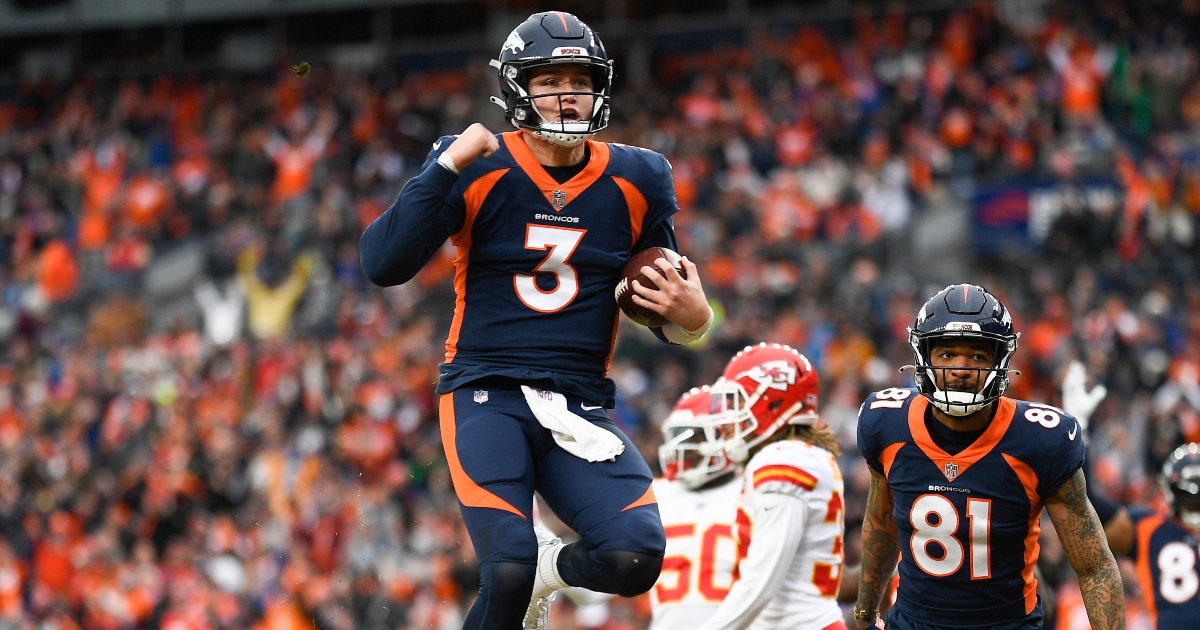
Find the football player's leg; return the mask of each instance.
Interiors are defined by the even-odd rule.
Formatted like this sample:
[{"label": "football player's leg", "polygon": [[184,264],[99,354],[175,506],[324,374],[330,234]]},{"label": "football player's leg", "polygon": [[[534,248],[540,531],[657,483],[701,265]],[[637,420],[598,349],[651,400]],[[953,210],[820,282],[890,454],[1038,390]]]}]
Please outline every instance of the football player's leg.
[{"label": "football player's leg", "polygon": [[557,567],[562,580],[570,585],[625,596],[633,596],[648,591],[659,577],[665,548],[665,537],[657,507],[650,488],[653,474],[633,443],[608,420],[597,423],[620,437],[625,444],[625,451],[612,462],[587,462],[555,446],[537,463],[538,490],[555,514],[580,535],[582,540],[565,547],[558,556]]},{"label": "football player's leg", "polygon": [[512,415],[512,403],[526,404],[518,392],[515,398],[493,389],[483,403],[476,403],[474,391],[468,388],[441,396],[440,420],[443,444],[462,515],[480,564],[481,580],[480,593],[467,616],[463,628],[520,628],[530,600],[536,566],[537,542],[530,519],[534,486],[533,460],[523,423]]}]

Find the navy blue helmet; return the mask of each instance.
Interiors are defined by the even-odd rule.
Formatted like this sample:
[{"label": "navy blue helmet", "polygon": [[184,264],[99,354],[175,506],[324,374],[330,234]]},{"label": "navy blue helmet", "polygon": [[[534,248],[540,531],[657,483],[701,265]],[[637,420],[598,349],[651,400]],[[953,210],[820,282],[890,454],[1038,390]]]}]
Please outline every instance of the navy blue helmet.
[{"label": "navy blue helmet", "polygon": [[[913,325],[908,329],[910,346],[915,356],[916,364],[915,382],[918,389],[934,406],[951,415],[966,416],[982,409],[1003,395],[1009,383],[1009,365],[1017,347],[1019,334],[1014,331],[1011,315],[1003,303],[983,287],[967,284],[948,286],[928,300],[921,308]],[[931,352],[938,342],[949,338],[979,340],[993,345],[993,362],[990,368],[953,368],[957,370],[974,369],[980,371],[975,392],[939,390],[936,372],[947,368],[936,368],[931,365]]]},{"label": "navy blue helmet", "polygon": [[[498,69],[502,98],[492,97],[492,101],[504,107],[506,117],[514,126],[528,130],[536,136],[560,146],[576,146],[607,126],[610,112],[610,94],[612,79],[612,64],[600,39],[590,27],[572,14],[556,11],[533,14],[513,30],[504,43],[498,59],[491,64]],[[557,64],[585,66],[590,72],[593,83],[592,92],[562,92],[554,96],[587,95],[594,98],[590,119],[584,120],[548,121],[541,115],[527,92],[531,69]]]},{"label": "navy blue helmet", "polygon": [[1164,463],[1160,480],[1167,500],[1173,514],[1193,530],[1200,531],[1200,443],[1181,444]]}]

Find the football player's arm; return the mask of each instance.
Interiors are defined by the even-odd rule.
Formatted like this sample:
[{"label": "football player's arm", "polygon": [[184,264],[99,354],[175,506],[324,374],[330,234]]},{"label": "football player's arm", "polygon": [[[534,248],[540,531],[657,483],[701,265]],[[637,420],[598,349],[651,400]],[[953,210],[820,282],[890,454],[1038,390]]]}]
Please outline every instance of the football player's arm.
[{"label": "football player's arm", "polygon": [[1078,576],[1080,588],[1091,625],[1095,630],[1116,630],[1125,628],[1124,598],[1120,571],[1104,535],[1104,528],[1087,498],[1085,476],[1080,468],[1046,501],[1046,508],[1057,532],[1065,554]]},{"label": "football player's arm", "polygon": [[407,182],[393,205],[366,228],[360,239],[360,261],[365,277],[378,286],[392,286],[402,284],[414,277],[449,237],[462,226],[464,215],[446,201],[459,177],[431,159],[420,174]]},{"label": "football player's arm", "polygon": [[420,174],[407,182],[395,203],[367,227],[360,240],[360,262],[366,277],[379,286],[392,286],[406,282],[416,275],[452,233],[458,232],[464,221],[462,201],[449,195],[458,179],[459,172],[480,157],[486,157],[498,150],[498,140],[484,127],[476,122],[452,141],[444,137],[437,142],[423,166]]},{"label": "football player's arm", "polygon": [[[871,481],[862,528],[862,548],[858,597],[855,609],[859,611],[877,611],[896,567],[899,553],[898,532],[893,513],[893,497],[886,476],[871,468]],[[874,621],[869,624],[859,624],[860,628],[870,627]]]},{"label": "football player's arm", "polygon": [[[707,302],[696,265],[685,257],[682,263],[686,275],[686,279],[664,260],[660,259],[657,267],[643,267],[646,277],[652,280],[659,290],[642,287],[638,281],[634,282],[633,301],[640,306],[665,316],[670,322],[666,326],[651,329],[660,340],[672,344],[686,344],[700,339],[711,325],[714,314]],[[679,251],[672,221],[669,215],[650,228],[633,249],[639,251],[652,247],[664,247],[673,251]]]},{"label": "football player's arm", "polygon": [[752,515],[753,533],[746,557],[738,564],[739,579],[735,582],[713,618],[703,626],[703,630],[740,630],[749,626],[778,591],[796,554],[804,532],[803,525],[807,510],[802,498],[775,492],[764,492],[755,495],[755,508]]}]

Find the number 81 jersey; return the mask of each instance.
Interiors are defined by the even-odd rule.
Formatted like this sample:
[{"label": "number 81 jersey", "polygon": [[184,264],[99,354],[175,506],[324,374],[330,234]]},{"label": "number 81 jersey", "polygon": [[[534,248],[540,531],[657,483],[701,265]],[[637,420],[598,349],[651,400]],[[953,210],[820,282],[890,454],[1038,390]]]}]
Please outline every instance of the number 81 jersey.
[{"label": "number 81 jersey", "polygon": [[1131,508],[1130,515],[1135,523],[1135,543],[1133,557],[1148,611],[1154,620],[1156,630],[1191,630],[1200,625],[1200,541],[1174,518]]},{"label": "number 81 jersey", "polygon": [[871,468],[886,478],[891,491],[901,557],[896,607],[910,616],[931,624],[962,627],[976,625],[982,620],[1001,622],[1029,617],[1038,607],[1034,569],[1039,553],[1039,520],[1045,501],[1083,465],[1085,450],[1077,421],[1057,408],[1005,398],[998,399],[994,418],[979,438],[960,453],[949,455],[934,443],[926,423],[930,403],[915,390],[892,388],[871,395],[859,410],[858,447]]}]

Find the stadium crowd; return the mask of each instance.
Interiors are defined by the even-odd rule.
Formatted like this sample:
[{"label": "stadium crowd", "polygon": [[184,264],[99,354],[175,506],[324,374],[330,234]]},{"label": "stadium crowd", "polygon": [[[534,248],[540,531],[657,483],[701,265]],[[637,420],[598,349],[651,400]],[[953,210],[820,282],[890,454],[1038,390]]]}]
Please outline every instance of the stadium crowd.
[{"label": "stadium crowd", "polygon": [[[179,76],[24,85],[0,112],[0,628],[217,630],[457,628],[479,578],[441,451],[432,387],[453,302],[451,252],[443,251],[412,283],[384,290],[369,286],[358,266],[358,237],[421,165],[432,141],[478,120],[502,131],[486,61],[478,58],[459,71],[351,73],[317,66],[307,77]],[[613,414],[653,463],[659,423],[684,389],[713,380],[730,355],[747,343],[769,340],[801,347],[822,374],[824,416],[843,438],[849,561],[853,565],[869,473],[854,449],[856,411],[867,392],[907,381],[895,368],[910,362],[905,331],[922,299],[946,283],[968,279],[989,287],[1011,306],[1023,335],[1012,396],[1054,403],[1064,365],[1077,356],[1111,392],[1092,427],[1093,482],[1121,502],[1154,501],[1156,469],[1178,441],[1200,439],[1200,297],[1196,232],[1200,206],[1200,2],[1185,0],[1172,9],[1118,2],[1050,5],[1040,20],[1020,2],[978,3],[946,13],[858,12],[849,20],[751,33],[740,43],[657,55],[647,81],[620,81],[623,59],[617,47],[615,121],[601,138],[660,150],[673,162],[681,249],[699,263],[719,320],[707,339],[691,347],[663,347],[645,330],[623,321],[612,372],[620,396]],[[1015,177],[1046,177],[1071,183],[1099,176],[1118,182],[1117,200],[1096,206],[1066,202],[1042,240],[984,256],[971,253],[976,190]],[[1050,528],[1044,528],[1043,570],[1063,591],[1060,627],[1078,627],[1066,567]],[[608,628],[643,627],[649,606],[636,599],[613,605]],[[561,603],[551,623],[564,629],[577,623]]]}]

